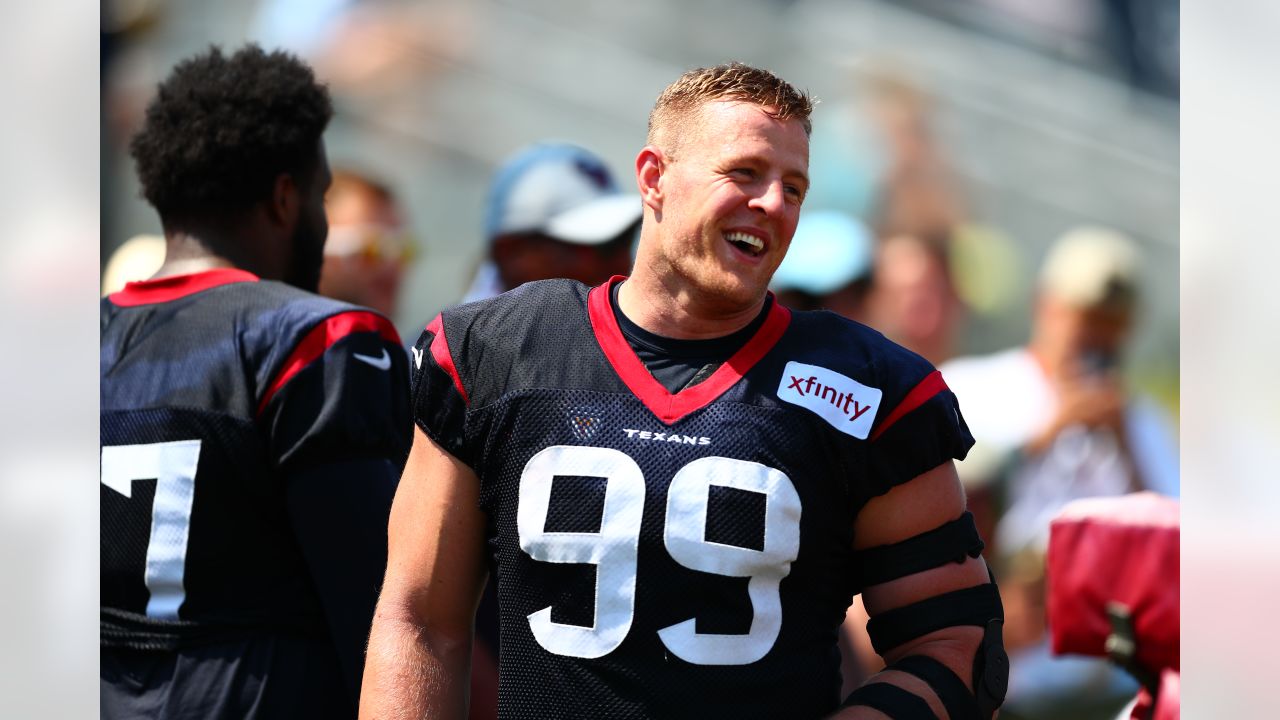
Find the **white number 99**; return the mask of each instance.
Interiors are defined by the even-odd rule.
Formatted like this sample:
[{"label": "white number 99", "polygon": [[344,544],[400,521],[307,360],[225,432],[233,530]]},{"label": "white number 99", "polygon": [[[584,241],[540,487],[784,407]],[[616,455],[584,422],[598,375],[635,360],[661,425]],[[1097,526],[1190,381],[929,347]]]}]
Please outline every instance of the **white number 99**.
[{"label": "white number 99", "polygon": [[[691,663],[709,665],[747,664],[761,659],[775,643],[781,627],[780,584],[799,552],[800,498],[786,474],[757,463],[721,457],[703,457],[684,466],[673,476],[668,492],[664,538],[666,549],[675,561],[688,568],[718,575],[750,578],[747,589],[754,610],[750,630],[746,635],[698,634],[694,617],[658,631],[660,639],[673,654]],[[588,563],[598,566],[593,627],[559,624],[551,620],[551,606],[528,615],[532,634],[547,651],[573,657],[598,658],[616,649],[624,640],[634,619],[637,555],[645,492],[643,473],[633,459],[617,449],[554,445],[541,451],[528,461],[521,476],[517,522],[521,548],[535,560],[560,563]],[[710,489],[712,485],[765,494],[764,547],[759,550],[705,540]],[[556,475],[600,477],[606,480],[604,506],[599,533],[544,532],[553,481]]]}]

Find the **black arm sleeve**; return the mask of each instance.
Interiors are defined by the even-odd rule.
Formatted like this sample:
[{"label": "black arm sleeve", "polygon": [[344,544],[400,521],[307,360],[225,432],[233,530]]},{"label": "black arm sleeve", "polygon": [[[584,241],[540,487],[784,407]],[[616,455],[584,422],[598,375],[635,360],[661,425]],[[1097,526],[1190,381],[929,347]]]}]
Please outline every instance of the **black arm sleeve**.
[{"label": "black arm sleeve", "polygon": [[287,478],[287,504],[290,521],[317,589],[351,695],[358,703],[367,639],[387,557],[387,528],[390,509],[397,482],[397,469],[391,461],[379,459],[364,459],[312,466],[290,473]]}]

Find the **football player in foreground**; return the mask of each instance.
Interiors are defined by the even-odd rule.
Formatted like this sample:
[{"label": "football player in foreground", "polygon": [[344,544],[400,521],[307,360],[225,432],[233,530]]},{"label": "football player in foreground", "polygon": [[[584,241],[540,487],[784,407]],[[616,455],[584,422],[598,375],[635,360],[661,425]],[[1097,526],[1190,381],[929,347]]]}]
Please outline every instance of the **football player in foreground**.
[{"label": "football player in foreground", "polygon": [[[635,271],[592,289],[566,279],[530,283],[498,297],[448,310],[429,324],[414,349],[415,442],[392,509],[388,571],[371,634],[361,707],[364,718],[462,717],[475,602],[488,574],[495,575],[501,606],[500,715],[510,718],[820,717],[839,711],[842,717],[990,718],[1002,699],[1007,666],[1001,641],[1001,610],[953,464],[973,443],[953,395],[930,364],[867,328],[826,312],[791,313],[765,289],[791,242],[807,187],[811,99],[770,73],[736,63],[687,73],[662,92],[651,115],[648,142],[635,161],[644,214]],[[868,633],[890,667],[842,700],[836,634],[852,596],[862,591],[871,617]]]},{"label": "football player in foreground", "polygon": [[386,525],[397,479],[411,442],[407,356],[389,319],[368,310],[315,295],[327,229],[323,200],[331,177],[321,136],[332,114],[328,92],[295,57],[249,46],[227,57],[215,48],[176,66],[148,108],[145,125],[131,145],[144,195],[159,213],[166,240],[166,260],[152,279],[128,284],[101,303],[101,712],[103,718],[350,718],[356,715],[364,646],[386,557]]}]

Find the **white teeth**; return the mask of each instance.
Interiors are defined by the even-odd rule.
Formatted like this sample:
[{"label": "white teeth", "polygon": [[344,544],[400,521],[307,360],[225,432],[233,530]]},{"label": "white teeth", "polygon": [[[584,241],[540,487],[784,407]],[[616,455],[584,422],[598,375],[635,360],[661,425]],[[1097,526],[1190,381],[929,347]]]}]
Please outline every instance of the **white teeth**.
[{"label": "white teeth", "polygon": [[741,243],[749,246],[758,252],[762,250],[764,246],[763,242],[758,238],[745,232],[730,232],[725,234],[725,238],[731,242]]}]

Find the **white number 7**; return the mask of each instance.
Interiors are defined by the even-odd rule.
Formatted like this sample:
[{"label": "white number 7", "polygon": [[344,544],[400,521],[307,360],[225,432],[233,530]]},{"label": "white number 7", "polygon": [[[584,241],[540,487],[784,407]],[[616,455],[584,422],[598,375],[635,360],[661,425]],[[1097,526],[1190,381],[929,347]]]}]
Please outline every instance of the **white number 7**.
[{"label": "white number 7", "polygon": [[194,495],[194,482],[201,445],[200,439],[160,443],[103,447],[101,458],[101,483],[126,497],[132,497],[132,485],[135,480],[157,479],[152,509],[150,535],[146,553],[144,582],[150,594],[145,613],[149,617],[177,619],[179,608],[185,598],[183,582],[191,512]]}]

